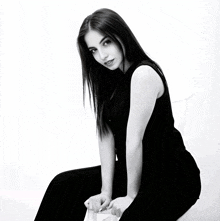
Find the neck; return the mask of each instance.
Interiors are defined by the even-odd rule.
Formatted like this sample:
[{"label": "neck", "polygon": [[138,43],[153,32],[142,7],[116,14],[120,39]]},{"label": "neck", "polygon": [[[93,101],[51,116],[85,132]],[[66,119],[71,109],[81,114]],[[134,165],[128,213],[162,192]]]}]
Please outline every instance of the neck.
[{"label": "neck", "polygon": [[126,58],[124,62],[121,66],[121,67],[118,68],[125,74],[130,67],[133,63],[134,62],[128,62]]}]

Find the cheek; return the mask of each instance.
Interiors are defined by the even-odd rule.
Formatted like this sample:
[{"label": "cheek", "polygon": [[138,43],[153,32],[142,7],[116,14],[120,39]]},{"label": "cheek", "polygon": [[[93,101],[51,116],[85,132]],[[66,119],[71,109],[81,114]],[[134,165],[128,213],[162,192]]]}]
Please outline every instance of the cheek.
[{"label": "cheek", "polygon": [[121,51],[117,51],[117,56],[119,60],[123,60],[123,55]]},{"label": "cheek", "polygon": [[122,59],[123,58],[123,54],[119,47],[116,47],[115,49],[115,53],[118,54],[116,55]]}]

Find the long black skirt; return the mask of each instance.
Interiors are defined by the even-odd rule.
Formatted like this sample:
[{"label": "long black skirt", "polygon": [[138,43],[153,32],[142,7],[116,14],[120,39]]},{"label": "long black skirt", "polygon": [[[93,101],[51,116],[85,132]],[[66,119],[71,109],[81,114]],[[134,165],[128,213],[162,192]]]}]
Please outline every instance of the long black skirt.
[{"label": "long black skirt", "polygon": [[[35,221],[83,221],[86,213],[86,209],[84,203],[89,197],[100,193],[101,187],[101,167],[99,166],[87,168],[68,171],[57,175],[51,182],[48,187],[41,203],[40,207],[36,216]],[[123,214],[120,221],[143,221],[147,220],[152,221],[175,221],[179,218],[196,202],[199,197],[201,189],[201,184],[199,175],[195,176],[191,180],[186,182],[187,185],[168,185],[164,184],[162,188],[158,188],[158,186],[154,184],[149,186],[149,188],[143,184],[138,194],[132,203]],[[126,173],[118,163],[116,163],[113,190],[113,199],[117,197],[125,196],[127,183],[126,177]]]}]

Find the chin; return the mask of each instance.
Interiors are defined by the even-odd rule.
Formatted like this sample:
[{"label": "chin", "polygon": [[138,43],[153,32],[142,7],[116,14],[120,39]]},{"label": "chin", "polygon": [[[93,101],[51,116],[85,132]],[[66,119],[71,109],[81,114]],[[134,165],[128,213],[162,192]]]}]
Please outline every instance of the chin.
[{"label": "chin", "polygon": [[119,67],[116,65],[111,66],[109,67],[110,66],[105,66],[105,68],[106,68],[113,71],[114,70],[118,69]]},{"label": "chin", "polygon": [[110,70],[115,70],[121,67],[119,66],[121,65],[117,64],[112,65],[114,66],[106,67],[107,68]]},{"label": "chin", "polygon": [[113,71],[119,68],[117,67],[107,67],[108,69]]}]

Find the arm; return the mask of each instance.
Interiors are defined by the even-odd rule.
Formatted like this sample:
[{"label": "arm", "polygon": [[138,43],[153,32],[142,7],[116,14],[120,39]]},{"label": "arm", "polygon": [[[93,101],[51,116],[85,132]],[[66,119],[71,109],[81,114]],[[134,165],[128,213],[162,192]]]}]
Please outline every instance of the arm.
[{"label": "arm", "polygon": [[84,203],[87,208],[94,211],[95,212],[101,211],[107,207],[111,201],[112,195],[112,189],[114,172],[115,162],[115,161],[114,138],[112,133],[109,128],[108,133],[101,138],[100,136],[98,137],[99,143],[99,148],[101,164],[101,168],[102,184],[101,193],[94,196],[92,196],[87,200]]},{"label": "arm", "polygon": [[138,193],[140,185],[141,180],[142,168],[142,158],[143,156],[142,141],[146,127],[152,114],[155,105],[156,99],[162,95],[164,89],[162,81],[158,75],[151,67],[147,66],[142,66],[137,68],[132,77],[131,84],[130,106],[130,110],[128,122],[127,126],[126,147],[126,153],[127,175],[128,179],[127,184],[127,196],[118,198],[111,202],[109,208],[112,208],[112,214],[116,215],[120,217],[132,202]]},{"label": "arm", "polygon": [[115,155],[114,142],[114,138],[112,133],[109,128],[109,130],[108,134],[104,135],[103,134],[102,140],[99,136],[99,149],[101,165],[102,183],[102,187],[101,192],[107,195],[111,198],[112,196],[112,189],[114,172],[115,162]]},{"label": "arm", "polygon": [[140,184],[142,171],[142,141],[146,127],[152,114],[155,104],[156,100],[163,92],[163,84],[161,79],[155,71],[151,67],[147,66],[143,66],[138,68],[135,72],[132,77],[131,86],[130,109],[129,118],[127,127],[126,148],[127,172],[128,179],[127,188],[127,195],[133,199],[134,199],[138,192]]}]

